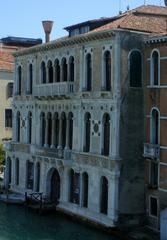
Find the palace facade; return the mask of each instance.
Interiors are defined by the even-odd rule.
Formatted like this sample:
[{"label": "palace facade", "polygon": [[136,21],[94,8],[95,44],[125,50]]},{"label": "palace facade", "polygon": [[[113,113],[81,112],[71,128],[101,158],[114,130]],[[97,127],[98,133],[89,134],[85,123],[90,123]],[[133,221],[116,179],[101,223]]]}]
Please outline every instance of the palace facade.
[{"label": "palace facade", "polygon": [[[6,145],[6,174],[5,181],[6,187],[10,186],[12,190],[20,193],[31,192],[42,192],[45,197],[58,204],[58,208],[64,211],[84,217],[92,221],[111,227],[123,224],[139,224],[144,221],[145,207],[145,195],[143,147],[144,131],[144,101],[143,80],[144,38],[151,34],[164,32],[166,28],[166,22],[167,12],[166,8],[153,6],[143,6],[107,20],[110,22],[104,22],[96,25],[92,28],[92,21],[87,22],[68,27],[69,36],[24,50],[15,53],[15,80],[13,106],[13,140]],[[96,19],[93,23],[100,22]]]}]

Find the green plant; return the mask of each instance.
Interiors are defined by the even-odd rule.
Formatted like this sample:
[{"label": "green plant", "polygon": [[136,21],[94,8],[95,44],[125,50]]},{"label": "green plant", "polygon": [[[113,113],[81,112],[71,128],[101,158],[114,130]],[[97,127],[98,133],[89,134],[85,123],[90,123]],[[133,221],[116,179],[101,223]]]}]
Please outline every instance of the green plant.
[{"label": "green plant", "polygon": [[0,144],[0,166],[5,164],[5,152],[3,148],[3,146],[4,145]]}]

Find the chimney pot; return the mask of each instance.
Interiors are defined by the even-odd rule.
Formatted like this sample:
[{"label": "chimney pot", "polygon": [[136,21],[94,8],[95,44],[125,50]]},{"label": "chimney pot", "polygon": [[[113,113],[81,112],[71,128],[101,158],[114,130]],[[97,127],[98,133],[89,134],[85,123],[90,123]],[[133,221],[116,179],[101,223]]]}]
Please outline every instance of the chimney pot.
[{"label": "chimney pot", "polygon": [[42,23],[45,33],[45,42],[49,42],[50,40],[50,34],[52,29],[53,23],[53,21],[47,20],[46,21],[42,21]]}]

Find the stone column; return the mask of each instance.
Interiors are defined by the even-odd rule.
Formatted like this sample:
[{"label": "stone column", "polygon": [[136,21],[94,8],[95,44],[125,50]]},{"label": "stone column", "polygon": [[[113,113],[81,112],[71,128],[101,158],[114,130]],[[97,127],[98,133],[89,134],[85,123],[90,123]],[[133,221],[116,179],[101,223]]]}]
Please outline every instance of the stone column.
[{"label": "stone column", "polygon": [[63,73],[64,75],[63,70],[63,64],[61,62],[60,67],[60,82],[63,82]]},{"label": "stone column", "polygon": [[70,82],[71,71],[70,70],[70,62],[68,62],[67,69],[67,81]]},{"label": "stone column", "polygon": [[49,83],[49,69],[47,65],[46,68],[46,83]]},{"label": "stone column", "polygon": [[70,124],[70,120],[68,117],[66,121],[67,122],[66,129],[66,144],[65,149],[69,149],[69,130]]},{"label": "stone column", "polygon": [[53,83],[57,82],[55,80],[56,70],[55,63],[53,66]]},{"label": "stone column", "polygon": [[45,132],[45,142],[44,147],[48,147],[48,118],[46,116],[46,120],[44,121],[46,121]]},{"label": "stone column", "polygon": [[108,217],[112,219],[113,221],[117,221],[118,219],[118,177],[120,177],[116,175],[112,177],[111,177],[109,181],[108,196]]},{"label": "stone column", "polygon": [[55,148],[55,118],[53,115],[52,122],[52,135],[51,148]]},{"label": "stone column", "polygon": [[58,149],[62,149],[62,119],[60,116],[59,123],[59,140]]},{"label": "stone column", "polygon": [[80,201],[79,204],[81,208],[83,205],[83,176],[81,172],[80,174]]}]

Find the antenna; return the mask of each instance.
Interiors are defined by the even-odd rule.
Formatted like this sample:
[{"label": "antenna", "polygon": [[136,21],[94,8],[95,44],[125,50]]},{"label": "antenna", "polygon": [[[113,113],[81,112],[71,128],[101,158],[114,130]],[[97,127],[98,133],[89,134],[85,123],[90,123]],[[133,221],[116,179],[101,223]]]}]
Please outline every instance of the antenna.
[{"label": "antenna", "polygon": [[119,0],[119,14],[123,13],[121,11],[121,0]]}]

